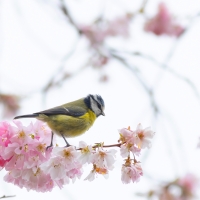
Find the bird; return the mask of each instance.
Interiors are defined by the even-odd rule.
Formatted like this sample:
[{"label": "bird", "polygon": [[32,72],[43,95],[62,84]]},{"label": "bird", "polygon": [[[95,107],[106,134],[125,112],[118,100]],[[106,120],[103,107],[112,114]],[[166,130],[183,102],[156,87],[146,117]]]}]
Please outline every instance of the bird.
[{"label": "bird", "polygon": [[47,124],[51,130],[51,140],[50,145],[45,149],[47,149],[53,146],[53,139],[54,133],[62,137],[66,143],[66,147],[72,146],[68,143],[68,142],[66,138],[69,138],[78,136],[86,132],[94,123],[96,119],[97,118],[101,115],[105,116],[104,110],[105,108],[105,104],[103,98],[99,95],[94,95],[90,94],[85,97],[79,99],[62,105],[45,110],[31,114],[17,116],[13,119],[26,118],[35,118],[42,121],[47,123]]}]

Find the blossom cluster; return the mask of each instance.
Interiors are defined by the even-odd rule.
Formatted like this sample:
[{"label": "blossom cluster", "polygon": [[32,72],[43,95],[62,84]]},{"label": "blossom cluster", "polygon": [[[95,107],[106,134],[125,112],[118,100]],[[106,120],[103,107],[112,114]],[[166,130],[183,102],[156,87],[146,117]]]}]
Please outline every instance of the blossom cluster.
[{"label": "blossom cluster", "polygon": [[107,21],[105,22],[101,20],[95,22],[94,24],[90,25],[83,25],[79,27],[80,30],[86,37],[90,42],[91,46],[96,47],[99,45],[100,45],[105,41],[107,37],[112,37],[121,36],[125,37],[125,38],[129,36],[129,24],[132,16],[130,15],[132,14],[125,14],[125,15],[112,20],[113,21]]},{"label": "blossom cluster", "polygon": [[10,117],[16,114],[18,110],[20,107],[19,103],[20,101],[20,97],[15,95],[9,94],[4,94],[0,93],[0,104],[4,105],[3,106],[3,113],[2,117]]},{"label": "blossom cluster", "polygon": [[156,189],[151,189],[148,193],[144,194],[138,194],[141,196],[146,196],[149,200],[149,198],[153,199],[154,197],[158,197],[155,199],[164,200],[187,200],[196,199],[197,190],[199,187],[199,180],[194,174],[188,173],[183,176],[178,178],[177,178],[174,180],[164,183],[163,182],[159,185],[158,185]]},{"label": "blossom cluster", "polygon": [[145,23],[144,30],[148,32],[151,32],[157,35],[160,35],[165,34],[169,36],[173,36],[178,37],[183,33],[185,29],[181,25],[176,22],[166,6],[163,2],[161,2],[158,7],[158,12],[154,17],[150,19]]},{"label": "blossom cluster", "polygon": [[118,144],[110,145],[104,145],[104,143],[97,143],[94,145],[88,145],[82,141],[80,142],[78,147],[71,146],[67,147],[60,147],[56,146],[51,148],[46,147],[50,144],[51,136],[51,131],[45,123],[38,121],[27,126],[23,126],[20,121],[14,121],[15,127],[6,122],[0,122],[0,169],[4,169],[8,172],[3,179],[7,182],[12,183],[22,188],[24,187],[28,190],[34,190],[40,192],[44,192],[51,191],[56,185],[60,188],[69,183],[81,178],[83,171],[83,165],[87,163],[93,166],[90,172],[84,180],[93,181],[98,174],[107,178],[110,170],[114,169],[114,164],[117,150],[111,149],[106,149],[110,147],[120,147],[121,156],[125,159],[121,172],[121,179],[123,183],[137,182],[143,173],[139,161],[136,160],[135,156],[139,156],[142,148],[150,147],[150,140],[154,134],[149,128],[143,129],[141,125],[138,125],[136,130],[134,131],[124,128],[120,130],[119,129],[120,137]]},{"label": "blossom cluster", "polygon": [[[149,128],[147,128],[143,129],[141,124],[138,124],[138,125],[135,131],[132,131],[129,126],[128,129],[122,128],[124,129],[119,130],[120,136],[119,142],[121,142],[120,151],[121,156],[125,159],[126,157],[125,162],[122,167],[122,174],[121,179],[123,183],[138,182],[141,175],[143,175],[143,172],[139,161],[136,160],[135,156],[139,156],[141,152],[142,149],[151,147],[151,143],[150,139],[154,136],[154,132]],[[133,156],[133,159],[131,159],[131,156]]]}]

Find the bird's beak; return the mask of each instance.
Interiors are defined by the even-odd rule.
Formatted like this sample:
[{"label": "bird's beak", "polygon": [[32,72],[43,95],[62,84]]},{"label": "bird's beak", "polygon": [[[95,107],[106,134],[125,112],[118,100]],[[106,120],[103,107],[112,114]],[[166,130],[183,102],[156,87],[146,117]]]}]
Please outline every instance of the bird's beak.
[{"label": "bird's beak", "polygon": [[105,114],[102,110],[101,115],[105,116]]}]

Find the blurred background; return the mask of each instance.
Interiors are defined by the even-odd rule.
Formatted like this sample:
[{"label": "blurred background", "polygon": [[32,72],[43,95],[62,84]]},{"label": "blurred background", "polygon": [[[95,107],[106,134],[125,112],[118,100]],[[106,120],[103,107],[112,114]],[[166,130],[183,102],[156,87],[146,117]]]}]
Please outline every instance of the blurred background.
[{"label": "blurred background", "polygon": [[[98,141],[107,144],[115,144],[119,138],[118,129],[130,126],[134,130],[139,122],[145,127],[151,127],[156,133],[152,143],[152,148],[143,151],[140,159],[144,174],[138,183],[123,185],[120,180],[122,159],[117,159],[115,168],[106,180],[100,176],[94,182],[88,182],[83,180],[89,171],[86,170],[81,179],[72,184],[67,185],[61,190],[56,188],[50,193],[38,193],[19,188],[3,181],[3,177],[6,173],[3,169],[0,174],[0,196],[7,195],[17,195],[12,199],[19,199],[54,198],[74,200],[81,199],[109,199],[122,198],[127,200],[139,199],[179,200],[200,199],[198,182],[200,163],[199,159],[200,151],[197,147],[200,134],[200,79],[200,0],[167,0],[163,1],[153,0],[57,0],[32,0],[24,1],[0,0],[0,120],[12,122],[13,116],[36,112],[78,99],[89,94],[100,94],[105,102],[105,117],[100,117],[92,128],[83,136],[69,140],[70,144],[77,145],[81,139],[91,145]],[[32,119],[22,119],[22,123],[28,125]],[[57,139],[62,147],[62,140]]]}]

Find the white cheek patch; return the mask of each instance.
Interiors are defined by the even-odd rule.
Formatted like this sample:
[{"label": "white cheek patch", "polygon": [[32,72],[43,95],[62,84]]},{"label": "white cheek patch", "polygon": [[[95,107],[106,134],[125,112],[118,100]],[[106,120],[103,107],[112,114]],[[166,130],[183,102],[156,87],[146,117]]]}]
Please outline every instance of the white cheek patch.
[{"label": "white cheek patch", "polygon": [[93,110],[97,116],[100,115],[101,111],[97,106],[97,103],[92,99],[90,99],[92,111]]},{"label": "white cheek patch", "polygon": [[94,99],[98,102],[99,102],[96,95],[95,94]]}]

